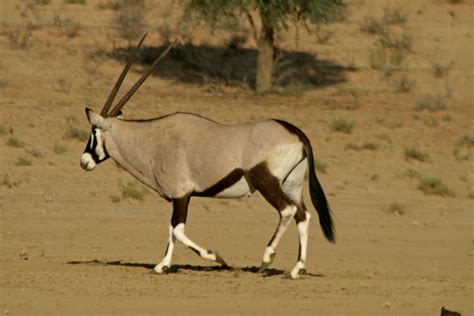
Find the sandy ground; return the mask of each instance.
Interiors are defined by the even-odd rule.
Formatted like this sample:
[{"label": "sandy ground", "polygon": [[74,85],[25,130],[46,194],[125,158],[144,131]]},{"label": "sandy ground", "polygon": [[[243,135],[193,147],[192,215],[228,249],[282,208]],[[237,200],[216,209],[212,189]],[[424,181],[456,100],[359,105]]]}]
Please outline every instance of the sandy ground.
[{"label": "sandy ground", "polygon": [[[71,126],[88,131],[84,108],[85,104],[99,110],[122,64],[108,57],[90,60],[98,46],[109,51],[113,45],[125,45],[108,26],[114,13],[112,9],[99,9],[100,1],[88,1],[88,5],[61,5],[55,2],[24,13],[23,2],[2,1],[0,108],[0,209],[1,213],[0,312],[13,315],[148,314],[279,314],[360,315],[438,315],[442,306],[473,316],[473,261],[474,132],[473,81],[473,6],[466,1],[452,6],[448,1],[415,1],[399,1],[408,18],[403,27],[413,32],[413,47],[404,66],[415,85],[407,94],[394,91],[392,81],[399,77],[385,78],[382,71],[371,69],[368,59],[375,39],[360,29],[365,16],[382,16],[384,7],[394,7],[395,2],[351,1],[347,19],[327,27],[333,34],[328,44],[317,44],[314,38],[302,33],[297,44],[291,31],[279,36],[281,48],[300,50],[342,66],[356,67],[357,71],[344,71],[345,85],[331,84],[293,96],[274,94],[259,96],[243,89],[221,85],[209,86],[153,76],[125,109],[125,117],[149,118],[179,111],[193,112],[227,124],[274,117],[284,119],[302,128],[311,140],[318,160],[324,167],[317,172],[333,209],[337,233],[336,245],[325,241],[316,220],[311,223],[307,274],[295,282],[285,277],[296,261],[298,249],[296,227],[290,226],[279,247],[269,274],[264,277],[256,273],[263,251],[276,226],[279,217],[259,194],[238,200],[192,199],[187,228],[189,236],[207,248],[217,250],[234,268],[225,270],[201,259],[180,244],[175,251],[172,272],[163,276],[151,273],[165,251],[171,206],[155,194],[148,194],[142,202],[123,198],[120,186],[134,179],[109,160],[89,174],[79,169],[79,159],[86,142],[63,136]],[[420,176],[438,177],[456,196],[452,197],[429,195],[417,190]],[[28,21],[37,23],[25,48],[11,46],[10,30],[21,29]],[[70,37],[51,22],[56,13],[82,24],[78,34]],[[435,112],[414,110],[416,103],[427,97],[438,97],[447,107]],[[152,31],[170,8],[169,2],[160,2],[148,13]],[[342,118],[356,123],[350,134],[331,131],[332,121]],[[211,43],[219,46],[220,33],[209,39],[209,33],[197,29],[194,44]],[[414,147],[429,155],[429,161],[406,160],[404,149]],[[433,75],[433,62],[446,66],[453,61],[453,66],[441,78]],[[149,33],[152,45],[161,44],[157,31]],[[136,78],[142,70],[139,65],[129,77]],[[369,142],[376,145],[367,150],[362,147]]]}]

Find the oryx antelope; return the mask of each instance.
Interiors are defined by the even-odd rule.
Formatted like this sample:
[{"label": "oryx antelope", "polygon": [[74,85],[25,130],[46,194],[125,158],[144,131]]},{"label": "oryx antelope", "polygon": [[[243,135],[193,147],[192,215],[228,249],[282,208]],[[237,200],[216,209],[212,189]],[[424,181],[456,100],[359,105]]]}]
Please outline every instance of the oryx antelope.
[{"label": "oryx antelope", "polygon": [[225,265],[225,261],[215,251],[210,251],[198,245],[185,234],[185,228],[189,202],[192,196],[223,198],[238,198],[258,191],[278,211],[280,218],[277,228],[264,251],[261,268],[262,272],[272,263],[276,248],[291,220],[295,219],[299,235],[299,251],[297,263],[290,273],[292,278],[298,278],[304,269],[307,255],[308,228],[311,217],[304,204],[302,194],[305,173],[309,164],[309,189],[312,202],[317,211],[323,233],[329,241],[334,241],[334,225],[326,198],[314,170],[314,160],[310,141],[300,129],[285,121],[271,120],[233,125],[224,125],[203,117],[188,113],[177,113],[147,120],[127,120],[118,115],[121,109],[150,74],[172,45],[160,56],[116,105],[110,109],[118,90],[134,60],[146,34],[132,53],[99,115],[86,107],[87,117],[92,128],[92,132],[81,159],[81,167],[86,170],[92,170],[100,163],[110,158],[137,179],[148,186],[173,205],[173,210],[169,231],[168,244],[164,258],[154,269],[158,273],[165,273],[170,267],[175,242],[180,241],[203,258]]}]

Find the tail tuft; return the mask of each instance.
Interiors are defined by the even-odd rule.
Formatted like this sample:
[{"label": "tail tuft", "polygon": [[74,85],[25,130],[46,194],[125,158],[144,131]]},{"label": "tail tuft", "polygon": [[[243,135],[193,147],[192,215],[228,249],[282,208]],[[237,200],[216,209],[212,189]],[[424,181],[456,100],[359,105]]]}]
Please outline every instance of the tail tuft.
[{"label": "tail tuft", "polygon": [[320,184],[317,178],[315,173],[314,168],[312,161],[314,159],[310,159],[309,182],[309,186],[311,199],[313,204],[316,209],[319,216],[319,220],[321,228],[327,240],[331,242],[335,242],[335,229],[330,209],[327,200]]}]

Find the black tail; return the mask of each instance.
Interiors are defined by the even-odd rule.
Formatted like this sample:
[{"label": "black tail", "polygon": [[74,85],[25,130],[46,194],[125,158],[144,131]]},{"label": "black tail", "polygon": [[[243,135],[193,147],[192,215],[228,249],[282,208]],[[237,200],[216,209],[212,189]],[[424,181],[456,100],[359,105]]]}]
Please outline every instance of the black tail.
[{"label": "black tail", "polygon": [[314,161],[311,149],[311,147],[308,142],[309,147],[305,145],[305,149],[309,162],[309,187],[311,199],[313,204],[316,209],[319,216],[320,225],[326,238],[331,242],[335,242],[335,229],[330,209],[326,198],[322,188],[314,170]]},{"label": "black tail", "polygon": [[335,242],[335,229],[330,209],[325,195],[315,172],[314,159],[311,145],[309,140],[305,134],[299,129],[293,125],[287,122],[279,120],[275,120],[284,126],[290,132],[297,135],[304,145],[304,150],[309,162],[309,189],[312,202],[318,214],[320,225],[326,238],[331,242]]}]

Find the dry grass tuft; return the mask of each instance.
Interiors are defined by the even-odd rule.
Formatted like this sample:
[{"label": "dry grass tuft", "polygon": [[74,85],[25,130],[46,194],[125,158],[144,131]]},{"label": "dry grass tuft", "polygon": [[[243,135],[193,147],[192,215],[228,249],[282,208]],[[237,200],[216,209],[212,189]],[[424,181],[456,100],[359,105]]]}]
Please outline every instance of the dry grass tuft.
[{"label": "dry grass tuft", "polygon": [[20,148],[24,146],[24,145],[23,141],[22,141],[16,137],[13,136],[7,139],[9,140],[6,141],[6,145],[13,147]]},{"label": "dry grass tuft", "polygon": [[89,138],[90,134],[88,131],[72,126],[68,126],[63,137],[66,140],[71,140],[75,139],[81,141],[87,141]]},{"label": "dry grass tuft", "polygon": [[430,160],[429,155],[423,152],[416,148],[405,148],[404,152],[404,156],[407,161],[410,160],[417,160],[421,162],[430,162]]},{"label": "dry grass tuft", "polygon": [[32,160],[28,158],[24,157],[19,157],[15,163],[16,166],[31,166],[32,164]]},{"label": "dry grass tuft", "polygon": [[424,111],[426,110],[432,112],[436,112],[441,111],[446,109],[446,106],[443,100],[439,97],[434,97],[430,96],[432,97],[426,97],[420,100],[418,100],[416,104],[414,109],[417,111]]},{"label": "dry grass tuft", "polygon": [[455,197],[455,194],[439,179],[435,177],[420,177],[418,187],[419,190],[426,194],[433,195],[435,195],[445,197]]},{"label": "dry grass tuft", "polygon": [[351,133],[355,125],[354,121],[343,119],[344,118],[340,118],[332,121],[330,125],[331,131],[335,132],[339,132],[347,134]]},{"label": "dry grass tuft", "polygon": [[142,201],[144,200],[145,196],[149,194],[149,191],[144,187],[134,182],[127,182],[126,184],[122,184],[122,183],[119,184],[122,195],[123,198],[128,199]]},{"label": "dry grass tuft", "polygon": [[68,151],[68,149],[67,145],[59,143],[58,143],[53,146],[53,151],[54,153],[59,155],[64,153]]},{"label": "dry grass tuft", "polygon": [[389,214],[400,216],[405,214],[406,212],[405,207],[397,202],[392,202],[388,207],[381,209],[385,212]]}]

